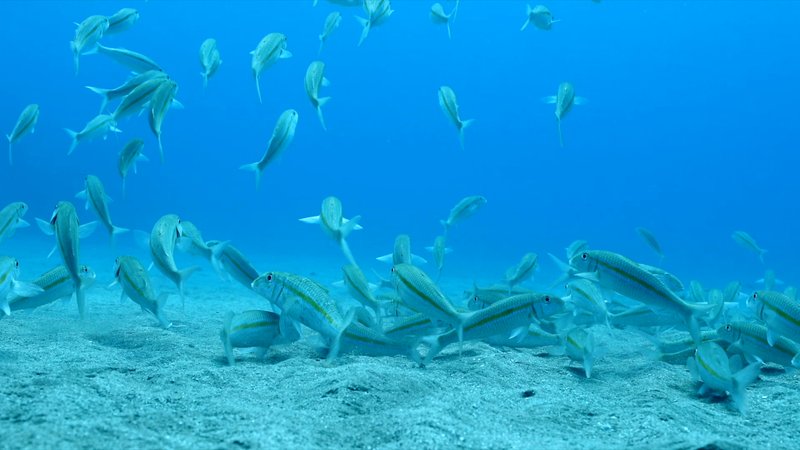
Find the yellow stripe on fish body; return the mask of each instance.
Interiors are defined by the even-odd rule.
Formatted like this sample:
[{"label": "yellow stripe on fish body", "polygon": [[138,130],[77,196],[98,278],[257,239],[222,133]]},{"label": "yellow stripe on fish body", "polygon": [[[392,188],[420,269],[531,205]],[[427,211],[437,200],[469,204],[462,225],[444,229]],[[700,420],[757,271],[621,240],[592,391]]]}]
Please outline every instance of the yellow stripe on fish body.
[{"label": "yellow stripe on fish body", "polygon": [[787,368],[800,367],[800,345],[784,337],[777,338],[771,346],[768,340],[768,329],[762,325],[748,322],[736,321],[722,326],[716,331],[721,339],[733,345],[746,354],[766,362],[779,364]]},{"label": "yellow stripe on fish body", "polygon": [[342,333],[341,344],[341,352],[350,352],[374,356],[392,356],[400,354],[409,356],[414,361],[419,363],[421,359],[415,345],[407,341],[399,340],[394,339],[356,322],[352,322]]},{"label": "yellow stripe on fish body", "polygon": [[457,327],[463,320],[462,315],[458,313],[453,305],[441,292],[432,280],[421,269],[409,264],[399,264],[394,266],[392,270],[395,282],[395,286],[404,303],[409,307],[434,319],[439,320]]},{"label": "yellow stripe on fish body", "polygon": [[[9,304],[11,311],[34,309],[56,301],[63,298],[70,298],[75,289],[71,275],[65,266],[61,265],[51,269],[30,283],[39,287],[42,291],[34,294],[25,296],[10,294],[9,299]],[[80,274],[82,281],[82,290],[87,288],[95,281],[95,273],[87,266],[83,265],[80,269]]]},{"label": "yellow stripe on fish body", "polygon": [[369,284],[365,276],[358,266],[350,264],[342,267],[343,273],[344,281],[351,295],[362,304],[373,309],[377,315],[380,311],[380,305],[370,290]]},{"label": "yellow stripe on fish body", "polygon": [[751,308],[754,309],[757,316],[766,323],[768,330],[767,335],[771,345],[781,336],[785,336],[790,339],[796,341],[800,341],[800,304],[793,299],[779,292],[769,291],[758,291],[753,294],[748,302]]}]

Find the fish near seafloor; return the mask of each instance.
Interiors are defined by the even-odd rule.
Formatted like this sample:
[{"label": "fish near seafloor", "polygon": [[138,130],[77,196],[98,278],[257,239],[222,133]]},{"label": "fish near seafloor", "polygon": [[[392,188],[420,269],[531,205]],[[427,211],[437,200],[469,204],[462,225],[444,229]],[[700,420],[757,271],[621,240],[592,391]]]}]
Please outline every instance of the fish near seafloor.
[{"label": "fish near seafloor", "polygon": [[39,117],[39,104],[31,104],[26,106],[20,115],[12,131],[6,136],[9,143],[9,165],[13,164],[12,146],[28,133],[33,134]]},{"label": "fish near seafloor", "polygon": [[270,33],[260,41],[255,50],[249,52],[252,56],[251,67],[256,84],[259,101],[262,104],[262,99],[259,81],[259,76],[263,70],[273,65],[277,60],[290,58],[293,54],[286,49],[287,43],[287,39],[285,35],[280,33]]},{"label": "fish near seafloor", "polygon": [[374,356],[385,356],[404,355],[409,357],[413,361],[418,364],[422,364],[422,359],[414,341],[394,339],[381,332],[363,325],[357,322],[353,322],[342,332],[340,353],[353,353]]},{"label": "fish near seafloor", "polygon": [[184,283],[189,276],[199,269],[200,267],[194,266],[181,270],[178,269],[174,260],[174,253],[178,240],[182,235],[181,219],[176,215],[172,214],[168,214],[160,218],[155,224],[151,232],[149,243],[150,252],[155,266],[169,279],[177,286],[183,303],[185,304]]},{"label": "fish near seafloor", "polygon": [[[259,273],[242,252],[232,245],[227,244],[221,253],[219,259],[226,273],[235,280],[249,289],[252,289],[252,282],[261,275]],[[213,249],[217,246],[224,243],[212,240],[205,242],[207,246]]]},{"label": "fish near seafloor", "polygon": [[[46,272],[30,283],[41,288],[41,292],[35,293],[32,295],[23,295],[15,294],[10,296],[8,301],[11,311],[26,310],[31,310],[54,302],[60,299],[70,299],[75,290],[75,287],[70,274],[65,266],[61,265]],[[93,270],[85,265],[80,266],[80,275],[82,279],[82,289],[87,289],[94,283],[96,276]],[[4,317],[0,314],[0,318]]]},{"label": "fish near seafloor", "polygon": [[266,167],[280,156],[291,143],[294,137],[298,119],[298,114],[294,109],[290,109],[283,112],[279,118],[275,126],[266,151],[260,160],[256,162],[240,166],[240,170],[254,171],[256,178],[256,188],[259,188],[262,175]]},{"label": "fish near seafloor", "polygon": [[564,82],[559,85],[556,96],[543,97],[542,101],[549,104],[555,104],[555,115],[557,119],[559,140],[560,146],[564,148],[564,143],[561,128],[561,122],[574,105],[583,105],[587,103],[587,99],[575,95],[575,90],[572,84],[568,82]]},{"label": "fish near seafloor", "polygon": [[697,348],[693,357],[687,358],[687,365],[694,380],[703,382],[698,394],[703,396],[713,394],[730,394],[734,407],[742,414],[745,410],[745,393],[746,387],[757,379],[762,364],[757,362],[745,367],[734,374],[731,365],[731,361],[723,349],[716,342],[702,342]]},{"label": "fish near seafloor", "polygon": [[592,371],[595,359],[597,358],[595,345],[593,335],[582,328],[574,328],[566,334],[564,339],[565,353],[571,360],[582,364],[586,378],[591,378]]},{"label": "fish near seafloor", "polygon": [[84,289],[82,289],[81,266],[79,262],[79,223],[76,210],[73,204],[69,202],[63,201],[58,203],[52,215],[50,222],[56,237],[57,245],[64,261],[64,264],[70,274],[74,284],[80,318],[85,318],[85,296]]},{"label": "fish near seafloor", "polygon": [[720,339],[731,344],[728,351],[739,351],[743,353],[748,361],[757,361],[778,364],[789,370],[800,368],[800,344],[784,337],[779,337],[770,344],[767,337],[768,333],[767,327],[759,324],[740,321],[734,321],[717,328],[717,334]]},{"label": "fish near seafloor", "polygon": [[30,297],[39,294],[44,290],[41,287],[35,284],[17,280],[20,265],[17,259],[7,256],[0,256],[0,310],[6,315],[11,315],[11,308],[9,302],[11,296]]},{"label": "fish near seafloor", "polygon": [[292,325],[282,321],[281,316],[273,312],[260,310],[250,310],[237,314],[230,312],[225,317],[223,328],[220,334],[228,365],[235,365],[234,348],[257,348],[261,357],[271,345],[289,344],[300,339],[300,332]]},{"label": "fish near seafloor", "polygon": [[106,228],[112,238],[116,235],[130,231],[127,229],[113,225],[110,215],[108,204],[112,199],[106,193],[103,184],[97,176],[92,175],[88,175],[85,180],[85,189],[76,194],[76,198],[85,200],[87,209],[91,206],[99,217],[101,222]]},{"label": "fish near seafloor", "polygon": [[782,293],[771,291],[757,291],[751,295],[747,301],[747,305],[756,315],[760,319],[767,325],[767,340],[771,346],[782,336],[786,337],[796,342],[800,342],[800,303],[786,295]]},{"label": "fish near seafloor", "polygon": [[361,216],[356,216],[348,220],[343,217],[343,211],[341,201],[332,195],[323,200],[320,215],[298,219],[302,222],[312,224],[319,224],[326,233],[339,244],[345,256],[351,264],[357,265],[347,243],[346,239],[352,231],[357,229]]},{"label": "fish near seafloor", "polygon": [[464,146],[464,130],[472,124],[474,123],[474,119],[464,120],[461,119],[459,113],[459,108],[454,91],[448,86],[441,86],[438,91],[439,104],[446,117],[450,119],[456,127],[458,131],[460,145],[463,150]]},{"label": "fish near seafloor", "polygon": [[[419,265],[426,264],[427,260],[411,252],[411,248],[410,237],[405,234],[401,234],[395,237],[393,252],[376,258],[379,261],[392,265],[404,263]],[[359,230],[363,227],[357,226],[353,230]]]},{"label": "fish near seafloor", "polygon": [[306,93],[317,113],[319,119],[322,126],[323,130],[327,130],[321,108],[332,98],[330,97],[319,97],[319,92],[321,87],[330,85],[329,80],[324,76],[325,64],[320,61],[313,61],[309,66],[306,73],[304,81]]},{"label": "fish near seafloor", "polygon": [[28,205],[23,202],[12,202],[4,207],[0,212],[0,243],[1,243],[13,236],[16,230],[20,228],[28,227],[29,223],[22,218],[28,212]]},{"label": "fish near seafloor", "polygon": [[212,266],[218,275],[224,274],[224,268],[221,261],[222,255],[228,245],[228,241],[221,242],[217,241],[213,247],[207,244],[200,231],[192,222],[186,221],[181,221],[181,236],[177,243],[177,247],[181,250],[201,257],[207,260]]},{"label": "fish near seafloor", "polygon": [[168,328],[172,325],[164,316],[163,311],[169,294],[163,292],[158,296],[156,296],[147,271],[135,257],[129,256],[119,256],[115,262],[115,283],[119,283],[122,288],[122,299],[127,296],[144,310],[150,312],[158,320],[159,324],[162,328]]}]

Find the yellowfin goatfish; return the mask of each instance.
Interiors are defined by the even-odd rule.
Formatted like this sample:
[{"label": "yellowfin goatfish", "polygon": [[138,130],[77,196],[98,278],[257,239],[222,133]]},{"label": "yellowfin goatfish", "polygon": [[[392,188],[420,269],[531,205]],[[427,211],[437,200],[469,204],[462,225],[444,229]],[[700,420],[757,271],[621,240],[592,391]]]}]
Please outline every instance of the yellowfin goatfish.
[{"label": "yellowfin goatfish", "polygon": [[556,105],[555,114],[558,125],[559,141],[562,148],[564,146],[562,133],[561,130],[561,122],[574,105],[582,105],[588,102],[586,99],[575,95],[575,90],[572,84],[568,82],[564,82],[559,85],[556,96],[549,96],[542,99],[545,103]]},{"label": "yellowfin goatfish", "polygon": [[640,236],[655,253],[663,260],[664,255],[660,245],[654,234],[649,230],[645,228],[641,227],[637,227],[636,231]]},{"label": "yellowfin goatfish", "polygon": [[760,324],[738,321],[725,324],[717,329],[718,336],[723,340],[731,344],[733,348],[728,351],[739,351],[745,354],[748,360],[778,364],[789,370],[800,368],[800,345],[789,339],[782,337],[775,339],[772,345],[768,342],[768,329]]},{"label": "yellowfin goatfish", "polygon": [[437,2],[432,5],[430,13],[431,20],[436,24],[445,24],[447,29],[448,34],[448,38],[451,38],[451,29],[450,25],[453,20],[454,22],[457,11],[458,3],[449,14],[445,13],[443,6]]},{"label": "yellowfin goatfish", "polygon": [[462,150],[464,147],[464,130],[474,122],[474,119],[462,120],[459,115],[459,107],[456,100],[456,96],[452,88],[445,86],[441,86],[438,91],[439,104],[446,117],[447,117],[454,123],[458,130],[459,136],[459,140]]},{"label": "yellowfin goatfish", "polygon": [[760,371],[761,363],[753,363],[734,374],[731,367],[731,363],[725,351],[716,342],[703,342],[697,347],[694,357],[687,358],[687,365],[694,380],[703,382],[699,392],[701,395],[730,393],[734,405],[740,413],[744,413],[745,407],[745,395],[746,387],[757,379]]},{"label": "yellowfin goatfish", "polygon": [[164,84],[170,81],[169,77],[154,77],[144,81],[132,90],[126,95],[113,113],[114,120],[117,121],[134,114],[139,114],[148,107],[156,91]]},{"label": "yellowfin goatfish", "polygon": [[426,248],[426,250],[431,251],[433,254],[437,269],[437,280],[440,276],[443,268],[445,256],[446,254],[451,252],[452,250],[446,247],[446,241],[445,237],[440,235],[436,237],[432,246]]},{"label": "yellowfin goatfish", "polygon": [[16,230],[20,228],[28,227],[29,223],[22,218],[28,210],[28,205],[23,202],[12,202],[4,207],[0,212],[0,243],[13,236]]},{"label": "yellowfin goatfish", "polygon": [[209,261],[214,269],[218,274],[222,274],[224,271],[221,261],[221,256],[227,246],[228,242],[218,242],[214,247],[207,245],[200,231],[192,222],[186,221],[181,221],[181,236],[176,244],[181,250],[201,257]]},{"label": "yellowfin goatfish", "polygon": [[[30,283],[39,287],[41,291],[32,295],[26,295],[12,294],[9,299],[10,311],[27,310],[35,309],[54,302],[60,299],[69,299],[75,290],[71,275],[65,266],[61,265],[54,268],[46,272]],[[80,269],[80,276],[82,280],[82,289],[86,289],[94,283],[96,276],[94,272],[87,265],[82,265]],[[4,317],[0,314],[0,318]]]},{"label": "yellowfin goatfish", "polygon": [[361,216],[356,216],[348,220],[343,217],[342,206],[341,201],[333,195],[324,199],[321,206],[321,212],[319,216],[315,216],[299,219],[302,222],[312,224],[319,224],[326,233],[339,244],[345,256],[351,264],[356,265],[356,264],[348,245],[346,239],[353,230],[357,229]]},{"label": "yellowfin goatfish", "polygon": [[239,169],[246,170],[255,172],[257,190],[260,185],[260,179],[265,168],[276,159],[291,143],[294,137],[298,119],[298,114],[294,109],[290,109],[283,112],[279,118],[275,126],[266,151],[260,161],[254,163],[242,165]]},{"label": "yellowfin goatfish", "polygon": [[99,178],[93,175],[88,175],[85,180],[85,189],[76,194],[76,198],[85,200],[87,210],[91,206],[99,217],[101,222],[107,229],[112,239],[116,235],[129,231],[128,229],[114,226],[111,220],[108,205],[111,199],[105,192],[104,187]]},{"label": "yellowfin goatfish", "polygon": [[478,210],[484,206],[487,202],[486,198],[482,196],[468,196],[459,201],[451,210],[447,219],[440,221],[445,230],[445,236],[447,235],[447,231],[456,223],[474,215]]},{"label": "yellowfin goatfish", "polygon": [[259,101],[262,102],[259,80],[259,76],[263,70],[272,66],[277,60],[289,58],[293,55],[286,49],[287,43],[287,39],[285,35],[280,33],[270,33],[261,40],[255,50],[249,52],[252,56],[251,66],[253,75],[255,79]]},{"label": "yellowfin goatfish", "polygon": [[329,14],[326,18],[323,27],[323,31],[319,36],[320,44],[319,48],[318,53],[321,53],[324,45],[327,40],[336,28],[338,28],[341,22],[342,18],[341,14],[337,10]]},{"label": "yellowfin goatfish", "polygon": [[768,329],[767,334],[767,340],[771,346],[782,336],[800,343],[800,303],[780,292],[768,291],[759,291],[752,294],[746,303],[755,313],[758,318],[764,321]]},{"label": "yellowfin goatfish", "polygon": [[371,29],[383,23],[392,15],[393,11],[389,0],[364,0],[363,6],[367,16],[367,18],[356,17],[363,28],[358,44],[360,46],[367,36]]},{"label": "yellowfin goatfish", "polygon": [[222,63],[220,53],[217,48],[215,39],[209,38],[202,43],[200,49],[200,63],[203,70],[201,73],[204,88],[207,87],[208,79],[212,77],[217,71]]},{"label": "yellowfin goatfish", "polygon": [[17,279],[19,272],[19,260],[8,256],[0,256],[0,310],[6,315],[11,315],[11,308],[9,304],[9,300],[11,296],[30,297],[39,294],[44,290],[41,287],[35,284],[24,282]]},{"label": "yellowfin goatfish", "polygon": [[24,136],[29,133],[34,133],[39,115],[39,108],[38,104],[30,104],[23,110],[10,134],[6,135],[9,145],[9,164],[13,164],[12,145],[20,140]]},{"label": "yellowfin goatfish", "polygon": [[592,335],[582,328],[574,328],[567,333],[564,342],[566,355],[572,360],[582,364],[586,378],[591,378],[592,370],[596,356],[595,344]]},{"label": "yellowfin goatfish", "polygon": [[140,15],[136,9],[130,8],[123,8],[108,18],[109,24],[108,28],[104,34],[115,34],[127,30],[138,21]]},{"label": "yellowfin goatfish", "polygon": [[[108,89],[86,86],[86,88],[99,95],[104,98],[101,104],[100,113],[104,110],[108,102],[116,99],[125,97],[140,85],[149,80],[154,79],[164,79],[169,77],[165,72],[154,70],[149,71],[137,74],[130,78],[123,84],[115,88]],[[139,111],[131,111],[135,112]]]},{"label": "yellowfin goatfish", "polygon": [[762,263],[764,262],[763,256],[768,250],[763,249],[756,243],[755,239],[746,232],[742,231],[735,231],[731,236],[734,241],[744,248],[752,251],[758,255]]},{"label": "yellowfin goatfish", "polygon": [[[251,289],[252,282],[259,277],[259,273],[241,251],[227,243],[222,251],[219,258],[222,266],[227,273],[234,279],[249,289]],[[224,244],[221,241],[206,241],[206,245],[213,250],[216,246]]]},{"label": "yellowfin goatfish", "polygon": [[345,330],[342,334],[340,348],[341,353],[354,353],[372,356],[383,356],[406,355],[413,361],[419,364],[421,363],[421,358],[414,341],[400,340],[388,336],[382,332],[373,329],[356,322],[352,322]]},{"label": "yellowfin goatfish", "polygon": [[322,61],[313,61],[308,68],[305,77],[305,88],[307,95],[316,111],[324,131],[326,128],[321,108],[332,98],[330,97],[319,97],[319,92],[321,87],[330,85],[329,80],[324,77],[325,65]]},{"label": "yellowfin goatfish", "polygon": [[81,131],[77,132],[66,128],[64,129],[71,138],[71,145],[67,155],[72,153],[77,147],[80,142],[87,140],[91,140],[98,137],[106,138],[109,132],[122,132],[116,126],[116,121],[114,117],[109,115],[101,114],[89,121]]},{"label": "yellowfin goatfish", "polygon": [[57,242],[57,246],[64,260],[64,264],[69,272],[74,284],[79,313],[81,318],[85,318],[85,296],[82,288],[81,267],[79,263],[79,223],[76,210],[73,204],[69,202],[63,201],[58,203],[51,218],[50,223],[53,227]]},{"label": "yellowfin goatfish", "polygon": [[74,60],[75,70],[77,76],[79,69],[79,58],[81,54],[91,53],[96,51],[96,46],[98,42],[102,37],[109,27],[109,21],[107,17],[99,15],[95,15],[87,18],[77,26],[74,40],[70,42]]},{"label": "yellowfin goatfish", "polygon": [[273,312],[260,310],[250,310],[237,314],[230,312],[226,315],[223,328],[220,335],[228,364],[232,366],[235,362],[234,348],[255,348],[261,357],[271,345],[287,344],[299,340],[301,336],[295,327],[281,327],[281,316]]},{"label": "yellowfin goatfish", "polygon": [[149,244],[150,252],[155,266],[169,279],[178,287],[179,293],[183,302],[185,302],[185,298],[183,286],[187,278],[200,268],[193,266],[179,271],[174,260],[174,253],[178,239],[182,236],[181,220],[177,215],[169,214],[160,218],[153,227],[150,237]]},{"label": "yellowfin goatfish", "polygon": [[256,279],[252,285],[254,290],[269,300],[281,309],[283,319],[290,318],[316,331],[326,339],[330,348],[328,360],[334,359],[339,351],[341,336],[353,319],[354,313],[349,313],[346,319],[342,317],[335,302],[324,288],[315,281],[298,275],[282,272],[269,272]]},{"label": "yellowfin goatfish", "polygon": [[162,125],[167,112],[173,104],[178,88],[178,84],[171,80],[165,80],[153,94],[150,103],[149,123],[151,130],[157,138],[159,149],[161,162],[163,165],[164,159],[162,140]]},{"label": "yellowfin goatfish", "polygon": [[513,287],[531,278],[538,266],[538,255],[535,253],[526,253],[518,264],[508,269],[505,275],[506,281],[509,286],[509,290],[513,289]]},{"label": "yellowfin goatfish", "polygon": [[122,299],[126,296],[141,307],[143,311],[147,311],[154,315],[162,328],[168,328],[172,325],[164,316],[163,311],[168,295],[163,293],[157,297],[156,296],[146,269],[142,265],[134,256],[119,256],[115,262],[115,283],[119,283],[123,290]]},{"label": "yellowfin goatfish", "polygon": [[596,323],[608,324],[608,313],[603,294],[594,284],[587,280],[581,279],[577,279],[569,282],[566,287],[570,294],[565,300],[570,300],[576,308],[574,309],[576,316],[579,311],[584,311],[593,317]]},{"label": "yellowfin goatfish", "polygon": [[[392,253],[375,258],[379,261],[393,265],[405,263],[419,265],[427,263],[427,260],[411,252],[410,236],[403,234],[396,236]],[[355,230],[360,230],[361,226],[356,226]]]},{"label": "yellowfin goatfish", "polygon": [[97,44],[97,52],[105,55],[120,64],[126,67],[135,73],[143,73],[152,70],[159,71],[163,71],[160,65],[145,55],[123,48],[112,48]]},{"label": "yellowfin goatfish", "polygon": [[532,8],[530,5],[527,5],[527,18],[520,31],[524,31],[529,24],[533,24],[538,28],[544,30],[551,30],[553,22],[554,23],[559,21],[554,19],[552,13],[548,8],[542,5],[537,5]]},{"label": "yellowfin goatfish", "polygon": [[145,155],[141,153],[145,142],[141,139],[136,138],[128,142],[119,153],[118,168],[118,172],[122,179],[122,189],[123,197],[125,197],[126,189],[126,180],[128,172],[132,167],[134,174],[137,173],[137,162],[142,161],[146,162],[149,161]]},{"label": "yellowfin goatfish", "polygon": [[357,265],[349,264],[342,267],[343,277],[344,283],[352,297],[358,301],[363,305],[372,309],[376,317],[380,317],[381,312],[380,303],[377,301],[372,292],[376,286],[370,284],[361,270]]}]

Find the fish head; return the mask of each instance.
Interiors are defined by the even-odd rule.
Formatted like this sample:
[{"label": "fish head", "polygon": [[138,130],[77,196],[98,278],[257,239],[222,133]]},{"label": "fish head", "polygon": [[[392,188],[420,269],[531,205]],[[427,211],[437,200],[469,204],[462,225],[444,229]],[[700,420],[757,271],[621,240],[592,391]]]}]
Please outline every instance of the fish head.
[{"label": "fish head", "polygon": [[[79,270],[79,276],[84,283],[84,286],[88,286],[88,284],[94,282],[96,278],[96,273],[88,266],[82,265]],[[118,275],[118,268],[115,271],[115,279]]]},{"label": "fish head", "polygon": [[590,251],[583,251],[573,256],[570,260],[569,264],[579,273],[584,272],[596,272],[598,263],[596,259],[595,259]]},{"label": "fish head", "polygon": [[541,319],[551,318],[566,311],[566,303],[562,298],[548,294],[541,294],[532,304],[532,313],[536,318]]},{"label": "fish head", "polygon": [[741,332],[737,329],[731,324],[727,323],[717,329],[717,335],[723,340],[730,343],[734,343],[740,339]]},{"label": "fish head", "polygon": [[29,208],[27,204],[23,202],[17,202],[14,207],[15,208],[17,217],[20,218],[26,214]]}]

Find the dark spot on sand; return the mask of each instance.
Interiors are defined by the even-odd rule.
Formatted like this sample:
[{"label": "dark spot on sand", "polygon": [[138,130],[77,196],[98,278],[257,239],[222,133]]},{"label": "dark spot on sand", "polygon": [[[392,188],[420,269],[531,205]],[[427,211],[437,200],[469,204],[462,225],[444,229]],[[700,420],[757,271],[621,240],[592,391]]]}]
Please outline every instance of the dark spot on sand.
[{"label": "dark spot on sand", "polygon": [[535,391],[531,390],[526,390],[522,392],[522,397],[525,398],[529,398],[534,396],[535,395]]}]

